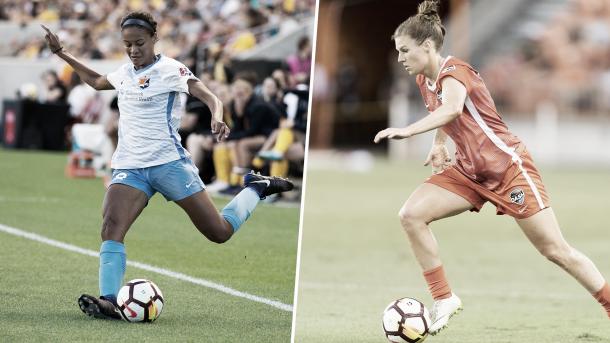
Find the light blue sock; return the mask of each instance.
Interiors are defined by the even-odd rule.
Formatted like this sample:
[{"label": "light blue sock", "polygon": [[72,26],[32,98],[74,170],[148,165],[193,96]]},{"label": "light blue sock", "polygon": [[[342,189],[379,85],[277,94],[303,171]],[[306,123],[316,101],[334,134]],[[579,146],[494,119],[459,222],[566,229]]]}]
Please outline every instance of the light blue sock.
[{"label": "light blue sock", "polygon": [[232,225],[234,232],[237,232],[241,225],[248,219],[260,200],[260,197],[257,192],[249,187],[247,187],[234,197],[223,209],[221,213],[224,218]]},{"label": "light blue sock", "polygon": [[123,243],[111,240],[107,240],[102,242],[100,249],[100,257],[99,280],[100,295],[115,300],[119,290],[121,288],[126,265],[126,260],[125,247]]}]

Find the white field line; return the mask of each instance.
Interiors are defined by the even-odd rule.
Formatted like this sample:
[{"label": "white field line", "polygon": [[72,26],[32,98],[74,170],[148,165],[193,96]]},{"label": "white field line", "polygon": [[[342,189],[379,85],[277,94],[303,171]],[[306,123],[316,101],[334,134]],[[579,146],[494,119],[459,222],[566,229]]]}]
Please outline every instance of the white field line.
[{"label": "white field line", "polygon": [[[281,310],[292,312],[294,306],[274,300],[254,295],[227,287],[221,284],[165,269],[136,261],[128,260],[127,265],[143,270],[151,272],[179,280],[189,282],[198,285],[216,290],[233,296],[242,298],[268,305]],[[69,251],[89,256],[99,258],[98,252],[55,240],[33,233],[0,224],[0,231],[20,237],[26,238],[38,242]]]}]

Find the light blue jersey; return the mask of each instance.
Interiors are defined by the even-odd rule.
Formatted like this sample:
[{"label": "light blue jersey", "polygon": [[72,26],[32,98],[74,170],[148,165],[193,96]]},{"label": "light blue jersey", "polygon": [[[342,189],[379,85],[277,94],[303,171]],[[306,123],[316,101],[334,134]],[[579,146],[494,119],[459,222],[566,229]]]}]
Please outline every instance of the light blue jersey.
[{"label": "light blue jersey", "polygon": [[198,80],[185,65],[171,58],[161,55],[157,55],[154,63],[140,70],[135,70],[132,63],[125,64],[115,71],[106,75],[108,80],[118,92],[118,104],[120,114],[118,136],[118,145],[112,159],[111,165],[112,169],[129,169],[144,168],[163,164],[190,156],[188,152],[181,146],[178,131],[181,115],[184,111],[184,97],[179,97],[180,93],[188,93],[187,81],[191,79]]}]

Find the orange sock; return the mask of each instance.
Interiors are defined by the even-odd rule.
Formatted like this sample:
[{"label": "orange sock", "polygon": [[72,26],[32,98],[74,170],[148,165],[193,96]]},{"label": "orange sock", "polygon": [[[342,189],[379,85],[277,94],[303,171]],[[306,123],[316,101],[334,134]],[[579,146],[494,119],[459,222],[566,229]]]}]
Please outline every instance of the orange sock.
[{"label": "orange sock", "polygon": [[445,276],[444,270],[442,265],[438,267],[430,270],[424,271],[423,275],[428,285],[431,294],[434,300],[439,300],[449,298],[451,295],[451,290]]},{"label": "orange sock", "polygon": [[597,300],[604,308],[607,313],[607,314],[610,319],[610,287],[608,283],[606,282],[602,288],[598,292],[594,294],[594,296]]}]

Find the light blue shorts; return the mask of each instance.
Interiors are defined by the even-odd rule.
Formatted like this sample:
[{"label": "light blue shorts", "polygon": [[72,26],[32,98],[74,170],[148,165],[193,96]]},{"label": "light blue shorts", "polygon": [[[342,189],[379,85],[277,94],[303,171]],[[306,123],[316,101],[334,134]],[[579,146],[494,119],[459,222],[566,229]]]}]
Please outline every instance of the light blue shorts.
[{"label": "light blue shorts", "polygon": [[124,184],[145,192],[149,199],[157,192],[161,193],[168,201],[177,201],[185,198],[204,189],[205,187],[203,182],[199,176],[199,171],[190,158],[184,158],[160,165],[145,168],[133,169],[113,169],[111,184]]}]

